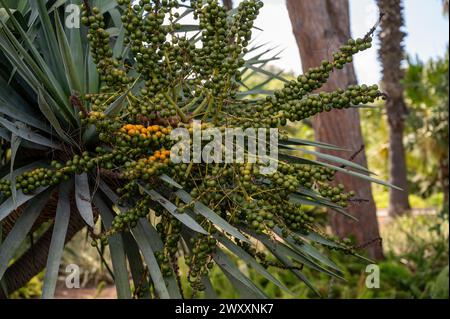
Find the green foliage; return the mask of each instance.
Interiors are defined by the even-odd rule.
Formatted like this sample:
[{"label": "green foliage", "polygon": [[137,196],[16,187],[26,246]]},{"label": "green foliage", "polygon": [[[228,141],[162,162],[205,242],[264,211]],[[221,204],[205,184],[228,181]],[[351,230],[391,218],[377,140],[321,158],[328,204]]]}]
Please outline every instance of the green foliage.
[{"label": "green foliage", "polygon": [[[367,264],[362,262],[355,258],[333,253],[332,258],[343,271],[346,282],[333,279],[324,274],[313,273],[305,268],[305,273],[315,278],[314,283],[323,298],[386,298],[390,299],[399,298],[448,298],[448,222],[434,216],[419,216],[417,217],[403,217],[381,228],[385,246],[386,260],[379,263],[381,279],[380,289],[369,289],[365,287],[366,274],[365,269]],[[271,274],[286,285],[291,293],[285,291],[256,271],[242,260],[230,255],[241,271],[260,287],[269,298],[318,298],[315,294],[303,284],[291,273],[272,267],[267,268]],[[80,233],[74,241],[66,249],[63,259],[65,264],[76,262],[81,266],[83,280],[82,285],[92,286],[102,282],[111,282],[96,252],[84,239],[86,235]],[[209,277],[219,298],[238,298],[239,294],[218,267],[211,269]],[[42,273],[26,287],[20,290],[12,296],[18,298],[39,296],[43,278]],[[180,271],[183,290],[186,295],[191,295],[192,289],[184,275],[190,270],[185,264],[181,263]],[[205,292],[198,292],[196,298],[206,298]],[[107,251],[104,258],[109,259]]]},{"label": "green foliage", "polygon": [[[409,64],[405,72],[404,87],[409,110],[405,128],[406,132],[405,141],[409,183],[410,187],[410,201],[413,208],[441,208],[443,201],[443,184],[448,178],[445,173],[448,162],[448,73],[448,53],[442,58],[424,63],[415,59],[409,59]],[[388,129],[385,111],[382,103],[376,103],[373,108],[365,109],[361,112],[363,135],[365,139],[366,149],[370,169],[376,173],[381,179],[389,179],[388,162],[389,151],[388,138]],[[389,194],[385,188],[374,185],[374,196],[378,208],[386,208]]]},{"label": "green foliage", "polygon": [[448,299],[449,297],[449,266],[446,266],[441,272],[436,279],[434,283],[433,281],[428,287],[428,289],[427,296],[428,294],[431,298],[442,299]]},{"label": "green foliage", "polygon": [[405,90],[411,112],[408,118],[407,134],[407,147],[412,156],[421,159],[413,166],[409,170],[416,173],[412,178],[413,184],[418,191],[426,196],[441,190],[445,182],[448,186],[448,173],[443,172],[442,169],[448,169],[449,130],[449,112],[448,108],[449,98],[449,58],[448,51],[444,57],[425,64],[417,58],[415,60],[410,58],[404,81]]},{"label": "green foliage", "polygon": [[[315,283],[316,287],[324,298],[352,298],[364,299],[377,298],[399,299],[408,298],[448,298],[448,222],[433,216],[421,216],[417,217],[403,217],[381,228],[385,246],[386,260],[379,263],[380,271],[380,289],[367,289],[365,283],[367,274],[365,271],[366,265],[357,259],[336,254],[333,259],[344,272],[345,282],[332,279],[325,275],[316,276]],[[262,288],[270,298],[318,298],[314,294],[299,283],[295,276],[275,269],[271,270],[274,275],[287,285],[293,294],[287,294],[271,283],[265,280],[251,269],[248,269],[241,261],[240,267],[249,273],[250,277],[261,284]],[[223,277],[219,272],[212,272],[211,280],[227,287]],[[216,290],[221,298],[234,297],[233,293],[226,289]],[[437,227],[443,231],[440,235],[432,230]],[[310,270],[306,270],[307,275]]]}]

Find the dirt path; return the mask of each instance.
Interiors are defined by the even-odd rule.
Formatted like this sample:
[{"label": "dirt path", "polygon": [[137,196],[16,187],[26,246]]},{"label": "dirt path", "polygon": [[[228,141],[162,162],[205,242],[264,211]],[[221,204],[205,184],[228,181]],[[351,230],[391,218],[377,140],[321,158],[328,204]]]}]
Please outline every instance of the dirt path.
[{"label": "dirt path", "polygon": [[116,290],[114,286],[109,286],[102,289],[99,293],[96,287],[91,288],[87,288],[69,289],[64,287],[60,287],[56,290],[55,295],[55,299],[117,299]]}]

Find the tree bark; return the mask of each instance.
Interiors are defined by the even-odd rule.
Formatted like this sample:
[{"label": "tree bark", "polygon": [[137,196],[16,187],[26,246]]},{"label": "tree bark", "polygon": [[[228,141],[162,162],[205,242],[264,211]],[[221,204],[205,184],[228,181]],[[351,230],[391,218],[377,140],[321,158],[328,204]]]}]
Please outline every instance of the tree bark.
[{"label": "tree bark", "polygon": [[403,41],[406,34],[401,30],[404,24],[402,0],[377,0],[380,11],[384,13],[384,17],[381,24],[381,30],[379,34],[381,45],[379,53],[383,68],[383,77],[382,82],[384,90],[388,96],[386,104],[386,109],[390,131],[389,144],[389,164],[390,182],[404,190],[402,191],[391,188],[389,202],[389,214],[394,217],[407,213],[411,208],[409,202],[405,149],[403,144],[404,126],[405,119],[407,115],[407,109],[404,97],[404,91],[402,83],[404,73],[401,68],[401,64],[404,58]]},{"label": "tree bark", "polygon": [[228,10],[232,10],[233,8],[233,0],[223,0],[224,5]]},{"label": "tree bark", "polygon": [[[349,5],[347,0],[319,0],[309,1],[287,0],[287,6],[302,60],[303,70],[319,66],[324,59],[331,59],[332,53],[338,50],[350,37],[350,26]],[[383,255],[380,238],[375,206],[370,183],[346,174],[338,173],[336,177],[336,183],[343,183],[347,188],[356,191],[356,197],[364,200],[359,203],[352,203],[347,210],[360,221],[356,222],[334,212],[330,212],[330,223],[335,234],[342,238],[353,235],[359,245],[363,246],[370,242],[374,242],[366,248],[368,255],[374,259],[382,259]],[[322,151],[347,159],[364,145],[360,123],[360,117],[358,109],[349,109],[347,110],[336,110],[316,116],[313,120],[313,126],[317,140],[333,144],[352,151],[349,152],[341,151]],[[331,91],[357,83],[356,75],[352,63],[343,70],[332,74],[329,81],[324,87],[324,91]],[[364,151],[358,154],[354,161],[361,165],[367,167],[367,159]]]}]

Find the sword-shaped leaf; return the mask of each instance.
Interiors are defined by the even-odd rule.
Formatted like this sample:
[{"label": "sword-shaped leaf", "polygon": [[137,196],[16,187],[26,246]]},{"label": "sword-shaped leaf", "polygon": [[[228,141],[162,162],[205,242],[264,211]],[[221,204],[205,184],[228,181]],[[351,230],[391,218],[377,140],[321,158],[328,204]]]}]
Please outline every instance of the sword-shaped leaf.
[{"label": "sword-shaped leaf", "polygon": [[0,205],[0,221],[1,221],[7,217],[10,213],[18,207],[24,204],[38,195],[39,195],[49,187],[41,187],[36,190],[35,190],[33,194],[29,194],[25,195],[21,191],[17,192],[17,196],[14,202],[13,198],[8,198],[5,202]]},{"label": "sword-shaped leaf", "polygon": [[62,60],[64,68],[67,81],[71,90],[71,93],[76,92],[83,93],[83,89],[81,85],[80,79],[78,75],[78,68],[81,66],[76,66],[72,54],[72,48],[70,48],[69,42],[67,38],[63,27],[60,20],[57,9],[55,12],[56,29],[57,41],[59,45],[59,50]]},{"label": "sword-shaped leaf", "polygon": [[327,207],[347,217],[356,221],[358,221],[358,219],[353,216],[345,211],[344,209],[340,207],[335,205],[331,205],[325,201],[319,201],[321,200],[315,198],[313,199],[308,199],[307,197],[301,196],[303,195],[293,193],[289,195],[289,201],[295,204],[305,205],[309,206],[320,207]]},{"label": "sword-shaped leaf", "polygon": [[41,86],[38,93],[38,104],[41,111],[58,135],[65,141],[69,143],[73,143],[62,128],[56,116],[55,117],[55,112],[58,112],[58,107],[55,102]]},{"label": "sword-shaped leaf", "polygon": [[218,241],[239,258],[249,264],[250,266],[267,279],[283,290],[290,294],[292,294],[286,286],[277,279],[260,264],[250,255],[244,250],[235,244],[228,238],[221,234],[215,234],[214,236]]},{"label": "sword-shaped leaf", "polygon": [[213,257],[215,261],[230,281],[240,294],[242,298],[249,299],[266,299],[267,297],[259,288],[238,269],[224,252],[218,247]]},{"label": "sword-shaped leaf", "polygon": [[43,282],[42,295],[42,299],[53,299],[57,282],[61,258],[63,253],[66,236],[67,231],[70,219],[70,192],[73,186],[73,180],[62,183],[59,188],[58,200],[55,219],[53,227],[53,231],[47,259],[46,269]]},{"label": "sword-shaped leaf", "polygon": [[318,152],[304,148],[296,148],[288,146],[283,146],[291,150],[298,152],[302,152],[308,154],[313,155],[319,158],[325,159],[342,165],[344,167],[350,167],[361,171],[370,174],[374,174],[366,168],[356,163],[341,158],[336,156],[331,155]]},{"label": "sword-shaped leaf", "polygon": [[170,299],[171,297],[167,287],[162,273],[153,251],[149,238],[145,236],[145,232],[139,222],[138,225],[131,231],[143,255],[145,261],[148,267],[149,273],[155,288],[156,292],[161,299]]},{"label": "sword-shaped leaf", "polygon": [[[163,252],[164,248],[164,245],[159,235],[153,226],[143,217],[138,223],[143,233],[146,237],[154,252]],[[165,277],[165,281],[167,289],[171,298],[181,299],[181,295],[178,286],[177,282],[174,276],[168,276],[170,277]]]},{"label": "sword-shaped leaf", "polygon": [[260,241],[271,251],[275,251],[281,255],[292,258],[298,262],[313,269],[326,274],[345,281],[343,277],[325,268],[314,261],[307,256],[295,251],[289,247],[282,243],[278,241],[274,243],[268,236],[263,234],[259,235],[254,233],[253,231],[248,231],[252,236]]},{"label": "sword-shaped leaf", "polygon": [[317,141],[310,141],[301,139],[291,138],[287,138],[289,139],[279,141],[279,144],[286,145],[291,145],[308,146],[312,146],[318,148],[333,150],[335,150],[344,151],[345,149],[330,144]]},{"label": "sword-shaped leaf", "polygon": [[0,246],[0,279],[2,278],[8,266],[9,262],[13,257],[15,253],[22,243],[31,229],[34,223],[50,198],[51,190],[49,190],[41,194],[40,194],[31,200],[20,216],[16,221],[12,229]]},{"label": "sword-shaped leaf", "polygon": [[126,254],[128,261],[131,274],[134,285],[134,295],[138,289],[142,292],[138,297],[145,299],[150,299],[150,294],[148,289],[144,292],[140,289],[143,287],[148,287],[149,284],[145,275],[145,271],[144,266],[140,252],[137,244],[135,240],[131,234],[127,232],[122,234]]},{"label": "sword-shaped leaf", "polygon": [[[331,260],[318,251],[317,249],[305,241],[303,241],[300,243],[296,242],[292,236],[288,236],[287,238],[283,237],[289,244],[293,249],[298,251],[303,254],[306,254],[314,258],[325,265],[338,271],[338,272],[342,272],[336,264]],[[274,230],[278,236],[282,237],[282,233],[280,228],[276,227]]]},{"label": "sword-shaped leaf", "polygon": [[[228,233],[236,238],[245,242],[249,242],[247,238],[238,231],[235,227],[231,225],[225,220],[220,216],[210,209],[205,205],[195,200],[193,211],[194,209],[194,212],[203,216],[209,220],[215,225],[216,225]],[[193,199],[188,193],[183,190],[180,190],[175,193],[181,200],[187,204],[191,203]]]},{"label": "sword-shaped leaf", "polygon": [[168,175],[164,174],[158,177],[165,182],[176,188],[180,189],[184,188],[183,187],[170,177]]},{"label": "sword-shaped leaf", "polygon": [[15,202],[16,200],[17,191],[16,186],[16,176],[13,175],[14,168],[16,155],[21,143],[22,139],[18,136],[14,134],[12,134],[11,139],[11,152],[10,169],[10,173],[13,177],[11,180],[11,192],[13,201]]},{"label": "sword-shaped leaf", "polygon": [[41,135],[34,132],[23,124],[21,125],[9,121],[4,118],[0,117],[0,124],[12,133],[24,139],[43,146],[60,150],[61,146],[49,139]]},{"label": "sword-shaped leaf", "polygon": [[88,176],[86,172],[79,175],[75,175],[75,197],[77,208],[80,214],[83,219],[90,227],[94,227],[94,220],[91,199],[92,201],[89,186]]},{"label": "sword-shaped leaf", "polygon": [[[131,290],[128,275],[126,257],[123,240],[121,234],[115,234],[108,237],[108,239],[114,275],[114,280],[118,298],[121,299],[131,299]],[[101,216],[102,222],[107,229],[111,227],[113,219],[113,214],[110,208],[103,200],[98,193],[94,197],[94,203]]]},{"label": "sword-shaped leaf", "polygon": [[153,201],[155,201],[162,205],[163,207],[177,219],[185,225],[191,229],[199,233],[207,235],[209,233],[203,229],[194,219],[187,214],[183,213],[183,214],[179,213],[177,207],[172,203],[160,194],[153,190],[148,190],[140,184],[141,189],[143,189],[145,193],[147,193]]}]

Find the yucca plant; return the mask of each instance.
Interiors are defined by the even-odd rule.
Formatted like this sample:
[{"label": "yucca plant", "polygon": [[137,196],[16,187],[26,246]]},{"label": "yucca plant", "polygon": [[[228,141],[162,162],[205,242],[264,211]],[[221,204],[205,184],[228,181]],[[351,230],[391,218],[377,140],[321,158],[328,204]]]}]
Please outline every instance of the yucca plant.
[{"label": "yucca plant", "polygon": [[[0,33],[0,134],[10,153],[1,171],[0,203],[0,278],[5,296],[22,286],[36,274],[46,269],[42,297],[53,298],[64,245],[85,226],[99,252],[109,245],[113,275],[119,298],[182,298],[181,279],[186,276],[195,296],[215,297],[215,291],[208,277],[210,268],[219,267],[242,297],[265,298],[263,291],[240,271],[230,256],[236,256],[283,290],[289,290],[269,271],[272,267],[292,272],[315,292],[314,286],[301,270],[305,266],[341,279],[339,268],[318,248],[333,249],[360,257],[350,243],[329,237],[315,223],[312,207],[325,207],[346,215],[345,208],[353,193],[341,185],[332,186],[333,174],[338,171],[390,186],[371,177],[367,169],[351,162],[315,151],[311,147],[334,149],[333,145],[290,138],[282,130],[288,121],[297,122],[333,108],[347,108],[369,103],[382,96],[376,86],[354,86],[331,93],[313,93],[326,82],[330,74],[351,61],[353,55],[371,46],[371,34],[361,39],[349,41],[333,58],[292,82],[263,68],[277,56],[268,57],[258,46],[250,47],[252,30],[262,2],[257,0],[247,0],[229,12],[215,0],[143,0],[133,3],[128,0],[108,1],[0,1],[1,24]],[[204,128],[280,128],[278,171],[266,174],[247,155],[243,163],[172,162],[169,151],[176,143],[169,137],[175,128],[186,128],[189,134],[195,134],[195,120],[202,120]],[[264,82],[253,88],[244,88],[245,76],[255,72],[286,83],[282,90],[273,92],[263,91]],[[68,28],[63,17],[66,4],[82,6],[81,29]],[[32,242],[25,253],[17,256],[17,251],[26,238],[50,223],[46,231]],[[196,24],[183,23],[188,16],[195,18]],[[187,264],[188,273],[180,271],[180,263]]]}]

